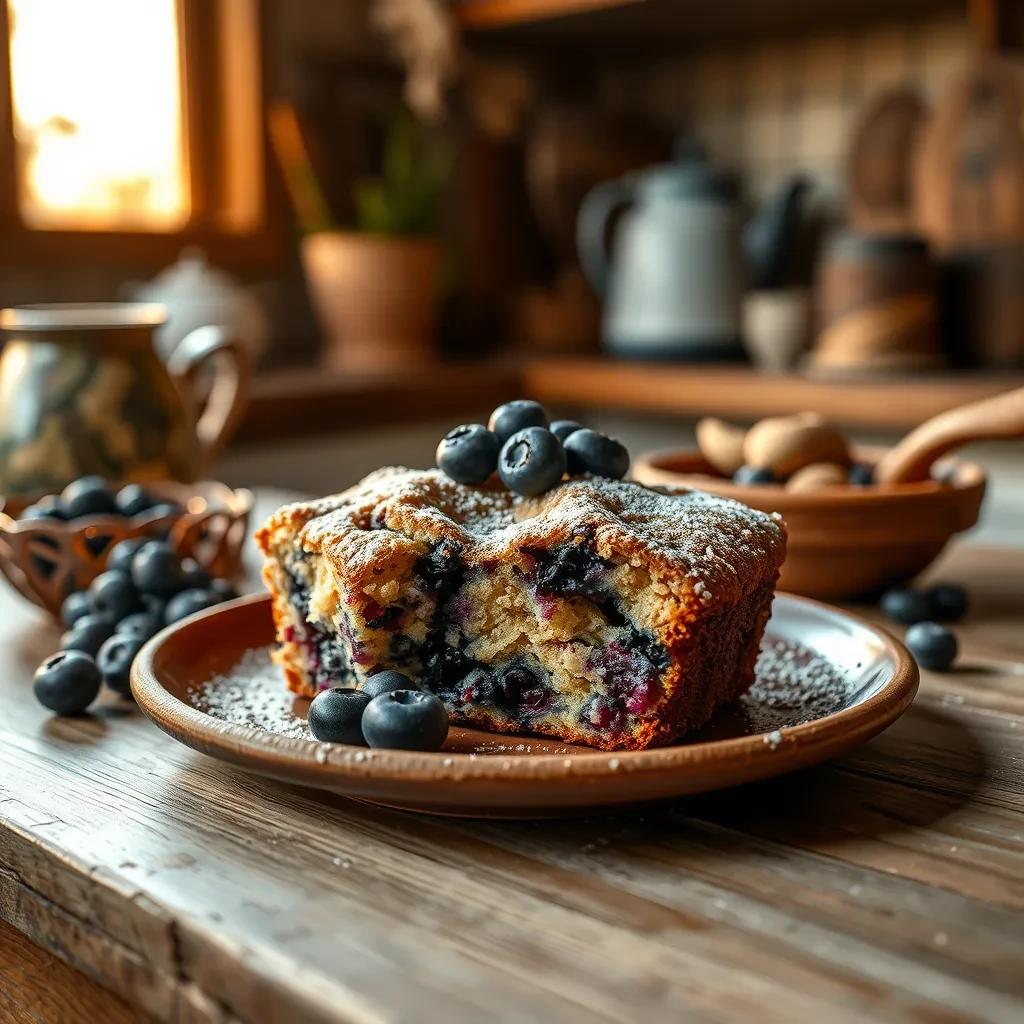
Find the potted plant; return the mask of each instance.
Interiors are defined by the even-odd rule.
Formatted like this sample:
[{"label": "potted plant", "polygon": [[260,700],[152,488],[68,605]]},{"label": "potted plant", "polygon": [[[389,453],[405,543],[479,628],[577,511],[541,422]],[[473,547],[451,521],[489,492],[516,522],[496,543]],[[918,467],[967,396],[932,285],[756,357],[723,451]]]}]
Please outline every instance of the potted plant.
[{"label": "potted plant", "polygon": [[449,165],[447,151],[406,113],[396,116],[389,128],[378,177],[357,182],[354,187],[355,220],[351,230],[335,225],[316,180],[292,110],[276,110],[271,128],[303,230],[301,255],[313,303],[325,335],[324,362],[332,370],[382,371],[422,367],[435,361],[435,339],[443,250],[437,238],[438,216]]}]

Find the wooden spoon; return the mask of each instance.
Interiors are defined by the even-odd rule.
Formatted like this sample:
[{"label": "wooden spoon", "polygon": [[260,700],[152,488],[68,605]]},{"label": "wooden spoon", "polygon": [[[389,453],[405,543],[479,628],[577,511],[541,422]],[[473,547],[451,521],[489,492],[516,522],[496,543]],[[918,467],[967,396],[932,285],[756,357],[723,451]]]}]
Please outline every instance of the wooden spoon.
[{"label": "wooden spoon", "polygon": [[875,479],[880,485],[928,480],[933,463],[944,454],[964,444],[981,440],[1024,438],[1024,387],[947,411],[925,422],[910,433],[884,456],[876,466]]}]

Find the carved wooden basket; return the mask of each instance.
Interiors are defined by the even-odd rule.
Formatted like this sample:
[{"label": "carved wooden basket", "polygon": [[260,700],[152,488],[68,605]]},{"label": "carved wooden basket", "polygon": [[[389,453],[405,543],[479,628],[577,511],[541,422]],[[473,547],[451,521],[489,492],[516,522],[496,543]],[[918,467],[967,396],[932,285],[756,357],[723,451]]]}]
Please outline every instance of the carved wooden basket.
[{"label": "carved wooden basket", "polygon": [[211,481],[193,484],[163,483],[146,486],[158,500],[174,502],[185,511],[165,516],[147,511],[132,517],[109,515],[86,516],[70,521],[18,520],[12,516],[21,509],[12,502],[0,507],[0,572],[21,595],[56,616],[67,594],[84,589],[105,569],[108,553],[115,544],[126,538],[168,536],[182,557],[192,557],[214,576],[231,578],[240,572],[242,547],[248,532],[248,522],[254,499],[251,492]]}]

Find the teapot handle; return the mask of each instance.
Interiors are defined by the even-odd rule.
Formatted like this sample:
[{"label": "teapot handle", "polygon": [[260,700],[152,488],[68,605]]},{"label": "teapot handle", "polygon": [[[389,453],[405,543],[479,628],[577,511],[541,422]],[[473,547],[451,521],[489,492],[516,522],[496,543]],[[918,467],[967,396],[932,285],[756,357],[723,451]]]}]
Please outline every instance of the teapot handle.
[{"label": "teapot handle", "polygon": [[633,202],[633,187],[631,179],[622,178],[597,185],[588,192],[581,205],[577,222],[577,247],[582,269],[593,289],[599,296],[604,294],[608,277],[610,239],[608,235],[608,226],[614,215]]},{"label": "teapot handle", "polygon": [[176,347],[167,362],[168,371],[175,380],[184,386],[184,390],[194,394],[194,381],[201,368],[209,362],[213,369],[213,381],[203,410],[196,425],[196,433],[207,460],[212,460],[222,449],[238,425],[246,404],[252,373],[252,361],[247,347],[221,326],[209,325],[192,330]]}]

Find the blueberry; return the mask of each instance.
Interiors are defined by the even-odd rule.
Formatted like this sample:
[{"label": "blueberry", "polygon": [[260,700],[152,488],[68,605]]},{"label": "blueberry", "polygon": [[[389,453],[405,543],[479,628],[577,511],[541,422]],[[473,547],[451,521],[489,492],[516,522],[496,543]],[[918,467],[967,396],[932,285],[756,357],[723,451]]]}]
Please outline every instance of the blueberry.
[{"label": "blueberry", "polygon": [[496,435],[480,424],[469,424],[454,428],[440,442],[436,451],[436,466],[451,479],[463,484],[476,484],[487,480],[496,469],[500,444]]},{"label": "blueberry", "polygon": [[115,627],[115,635],[120,634],[134,636],[146,641],[162,628],[163,622],[163,610],[159,616],[147,611],[133,613],[120,620]]},{"label": "blueberry", "polygon": [[33,692],[40,704],[59,715],[75,715],[83,713],[97,696],[99,692],[101,676],[95,661],[89,654],[76,650],[58,652],[39,665],[34,677]]},{"label": "blueberry", "polygon": [[61,494],[61,501],[68,517],[72,519],[78,517],[105,514],[118,514],[119,511],[113,495],[102,478],[97,476],[84,476],[70,483]]},{"label": "blueberry", "polygon": [[937,584],[927,589],[926,594],[930,607],[930,613],[929,618],[938,622],[953,622],[962,618],[966,613],[968,606],[968,596],[966,590],[962,586],[954,584]]},{"label": "blueberry", "polygon": [[132,561],[136,553],[150,539],[145,537],[136,537],[122,540],[113,546],[110,550],[107,557],[107,570],[118,570],[130,574]]},{"label": "blueberry", "polygon": [[134,516],[153,507],[156,503],[155,499],[145,488],[138,484],[128,484],[119,490],[115,498],[115,502],[120,512],[126,516]]},{"label": "blueberry", "polygon": [[155,595],[146,594],[142,594],[141,597],[143,607],[145,611],[156,619],[159,623],[163,624],[167,601],[163,598]]},{"label": "blueberry", "polygon": [[194,588],[182,591],[169,600],[165,609],[164,620],[165,624],[169,625],[191,615],[221,603],[221,598],[211,590],[202,588]]},{"label": "blueberry", "polygon": [[138,610],[140,606],[140,600],[138,592],[128,573],[122,570],[109,569],[94,579],[88,591],[92,607],[94,612],[117,621]]},{"label": "blueberry", "polygon": [[925,621],[916,623],[908,628],[905,638],[908,648],[922,667],[937,671],[947,671],[952,665],[958,655],[958,642],[954,632],[939,623]]},{"label": "blueberry", "polygon": [[499,457],[499,473],[502,480],[509,489],[523,496],[535,496],[548,490],[560,482],[566,470],[566,453],[556,437],[543,427],[529,427],[512,435],[505,443]]},{"label": "blueberry", "polygon": [[168,597],[178,592],[185,584],[185,575],[177,552],[169,542],[165,541],[150,540],[139,549],[132,560],[131,573],[132,579],[139,591],[159,596]]},{"label": "blueberry", "polygon": [[185,581],[186,588],[210,588],[211,579],[210,575],[195,559],[189,558],[184,558],[181,563]]},{"label": "blueberry", "polygon": [[494,410],[488,422],[488,427],[497,437],[501,446],[514,434],[529,427],[548,427],[548,418],[546,412],[539,403],[529,400],[517,400],[502,405]]},{"label": "blueberry", "polygon": [[66,519],[67,515],[59,496],[53,495],[48,495],[41,498],[33,505],[26,507],[18,518],[22,521],[45,520],[62,521]]},{"label": "blueberry", "polygon": [[564,443],[567,437],[577,430],[583,429],[581,424],[572,420],[556,420],[551,423],[549,429],[558,439]]},{"label": "blueberry", "polygon": [[419,688],[403,673],[393,670],[388,670],[371,675],[365,681],[362,688],[362,692],[372,698],[382,694],[398,690],[415,690]]},{"label": "blueberry", "polygon": [[892,620],[909,625],[927,620],[931,617],[931,605],[927,595],[922,592],[908,588],[887,590],[882,596],[880,603],[880,607],[883,613]]},{"label": "blueberry", "polygon": [[511,708],[515,708],[520,704],[524,693],[536,687],[537,683],[536,679],[532,672],[520,666],[515,666],[506,670],[502,675],[498,683],[498,694],[505,705]]},{"label": "blueberry", "polygon": [[314,737],[320,741],[358,745],[366,745],[361,726],[363,713],[373,699],[365,693],[351,688],[336,687],[319,692],[310,704],[307,714],[307,722]]},{"label": "blueberry", "polygon": [[61,605],[61,620],[66,627],[70,628],[79,620],[90,613],[93,609],[87,592],[82,591],[70,593]]},{"label": "blueberry", "polygon": [[168,517],[177,517],[183,512],[182,507],[172,502],[162,502],[152,506],[146,510],[148,519],[162,519]]},{"label": "blueberry", "polygon": [[227,579],[223,578],[213,578],[209,584],[209,588],[223,600],[229,600],[239,597],[238,589]]},{"label": "blueberry", "polygon": [[573,432],[564,442],[569,472],[574,475],[588,472],[596,476],[608,477],[614,479],[621,479],[629,469],[630,457],[626,447],[615,439],[583,427]]},{"label": "blueberry", "polygon": [[849,484],[856,486],[867,486],[874,483],[874,470],[872,465],[864,463],[855,463],[850,467],[849,474]]},{"label": "blueberry", "polygon": [[91,613],[78,619],[72,627],[61,637],[61,649],[67,651],[72,650],[84,652],[94,658],[105,640],[111,636],[115,627],[114,619],[105,616]]},{"label": "blueberry", "polygon": [[733,477],[733,482],[743,485],[758,485],[771,484],[776,482],[774,475],[770,469],[748,465],[744,465],[737,470]]},{"label": "blueberry", "polygon": [[124,696],[130,695],[130,674],[132,663],[145,641],[144,637],[119,632],[107,639],[101,647],[97,657],[97,664],[105,684],[111,689]]},{"label": "blueberry", "polygon": [[443,704],[434,694],[411,690],[400,690],[383,694],[371,700],[364,710],[362,718],[362,731],[366,741],[372,747],[424,751],[439,751],[445,740],[449,728],[448,716]]}]

